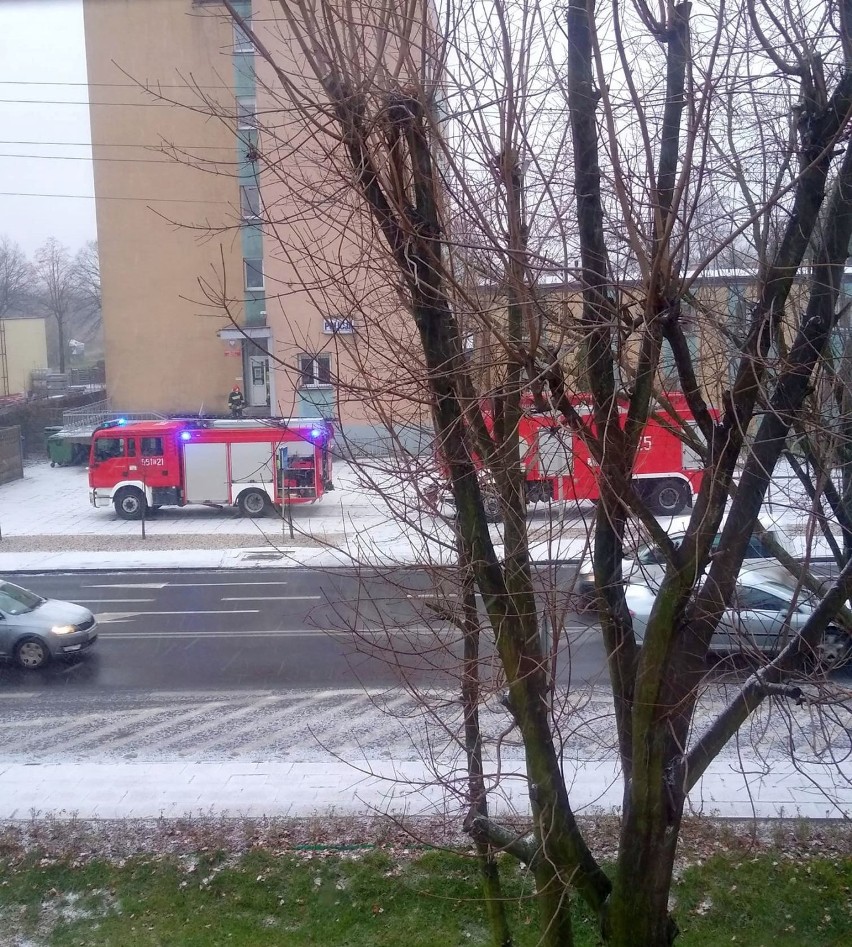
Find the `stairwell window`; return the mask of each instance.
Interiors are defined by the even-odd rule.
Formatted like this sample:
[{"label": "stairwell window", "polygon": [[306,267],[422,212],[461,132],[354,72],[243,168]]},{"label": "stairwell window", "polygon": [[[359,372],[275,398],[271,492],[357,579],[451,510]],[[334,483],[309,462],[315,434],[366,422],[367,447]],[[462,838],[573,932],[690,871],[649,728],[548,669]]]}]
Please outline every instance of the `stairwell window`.
[{"label": "stairwell window", "polygon": [[236,108],[237,130],[251,130],[255,129],[257,125],[256,110],[256,100],[255,96],[238,96],[236,99]]},{"label": "stairwell window", "polygon": [[[241,54],[254,54],[254,47],[252,42],[246,31],[236,22],[234,24],[234,52]],[[247,27],[251,30],[251,17],[245,16],[243,19]]]},{"label": "stairwell window", "polygon": [[299,356],[300,381],[301,387],[307,388],[330,387],[332,383],[331,372],[331,355],[310,355],[304,354]]},{"label": "stairwell window", "polygon": [[257,220],[260,216],[260,196],[259,187],[255,185],[240,185],[240,191],[241,213],[243,219],[248,220]]}]

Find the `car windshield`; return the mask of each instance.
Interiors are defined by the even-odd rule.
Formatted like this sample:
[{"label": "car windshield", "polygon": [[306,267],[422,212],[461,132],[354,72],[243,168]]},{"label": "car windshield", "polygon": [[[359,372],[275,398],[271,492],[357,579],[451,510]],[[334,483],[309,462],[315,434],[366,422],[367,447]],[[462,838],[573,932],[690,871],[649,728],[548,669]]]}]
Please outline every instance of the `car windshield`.
[{"label": "car windshield", "polygon": [[13,615],[18,615],[32,611],[44,602],[43,598],[34,593],[8,582],[0,582],[0,611]]},{"label": "car windshield", "polygon": [[778,582],[767,583],[766,588],[774,594],[782,598],[788,603],[792,603],[794,596],[796,601],[796,606],[806,605],[810,607],[815,607],[819,601],[818,597],[804,587],[800,587],[794,584],[789,584]]},{"label": "car windshield", "polygon": [[[645,545],[640,547],[635,556],[638,562],[644,565],[665,564],[666,560],[662,549],[655,545]],[[677,543],[681,540],[677,537],[672,537],[673,542]]]}]

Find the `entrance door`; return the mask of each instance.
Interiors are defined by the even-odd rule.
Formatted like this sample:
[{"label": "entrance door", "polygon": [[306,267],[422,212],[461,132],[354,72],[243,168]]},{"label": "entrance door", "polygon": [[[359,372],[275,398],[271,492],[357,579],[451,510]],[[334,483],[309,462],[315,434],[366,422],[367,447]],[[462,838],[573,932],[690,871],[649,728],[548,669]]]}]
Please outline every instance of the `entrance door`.
[{"label": "entrance door", "polygon": [[269,355],[250,355],[249,363],[248,403],[252,406],[270,406]]}]

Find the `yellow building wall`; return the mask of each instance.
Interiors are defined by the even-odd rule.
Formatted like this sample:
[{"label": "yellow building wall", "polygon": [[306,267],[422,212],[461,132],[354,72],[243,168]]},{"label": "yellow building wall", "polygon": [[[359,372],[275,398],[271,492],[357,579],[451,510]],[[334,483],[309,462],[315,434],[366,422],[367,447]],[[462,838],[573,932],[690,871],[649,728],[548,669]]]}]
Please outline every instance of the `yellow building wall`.
[{"label": "yellow building wall", "polygon": [[[220,9],[182,0],[85,0],[84,9],[103,304],[104,338],[108,392],[117,410],[226,411],[227,395],[242,371],[241,360],[224,355],[229,347],[217,337],[217,330],[230,324],[216,298],[223,294],[241,300],[243,284],[235,132],[225,119],[205,113],[234,114],[232,31],[222,22]],[[242,323],[242,305],[238,302],[231,307],[235,319]],[[140,88],[140,84],[161,88],[159,97]]]},{"label": "yellow building wall", "polygon": [[0,384],[0,392],[2,396],[27,393],[31,386],[30,376],[32,371],[48,367],[45,319],[41,318],[3,319],[3,333],[5,338],[6,360],[8,375],[5,385]]}]

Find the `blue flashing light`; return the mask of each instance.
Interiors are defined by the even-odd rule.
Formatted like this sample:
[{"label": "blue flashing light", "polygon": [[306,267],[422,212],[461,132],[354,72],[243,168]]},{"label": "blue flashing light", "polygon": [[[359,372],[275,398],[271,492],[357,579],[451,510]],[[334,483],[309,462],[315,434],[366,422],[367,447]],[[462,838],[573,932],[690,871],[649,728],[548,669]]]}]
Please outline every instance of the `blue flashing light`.
[{"label": "blue flashing light", "polygon": [[181,432],[180,436],[183,441],[187,441],[191,439],[192,435],[190,431],[185,430]]},{"label": "blue flashing light", "polygon": [[320,438],[323,434],[322,430],[317,428],[313,428],[310,433],[310,437],[315,440]]},{"label": "blue flashing light", "polygon": [[123,425],[127,423],[127,419],[125,418],[118,418],[117,420],[117,424],[119,425]]}]

